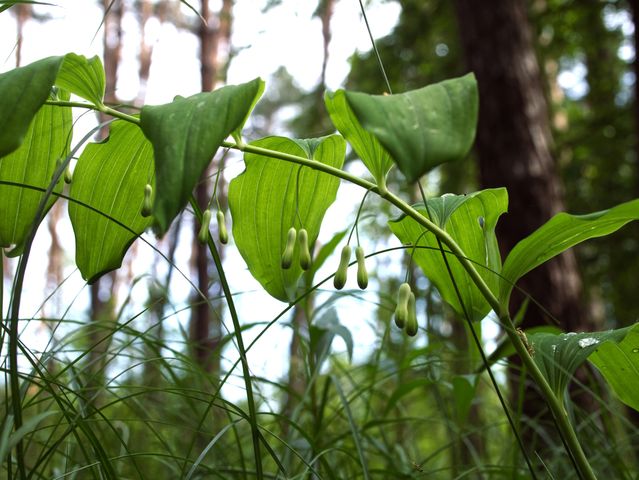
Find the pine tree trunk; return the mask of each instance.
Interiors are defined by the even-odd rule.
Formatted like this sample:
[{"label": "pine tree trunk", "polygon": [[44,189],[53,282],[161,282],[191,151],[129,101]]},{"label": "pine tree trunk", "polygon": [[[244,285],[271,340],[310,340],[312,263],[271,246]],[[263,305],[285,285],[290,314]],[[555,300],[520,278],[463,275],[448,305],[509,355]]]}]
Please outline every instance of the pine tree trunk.
[{"label": "pine tree trunk", "polygon": [[31,15],[31,6],[27,4],[19,4],[15,6],[16,24],[17,35],[16,36],[16,67],[20,67],[22,64],[22,50],[24,37],[23,33],[24,25]]},{"label": "pine tree trunk", "polygon": [[[635,75],[634,92],[634,118],[635,124],[636,150],[635,155],[639,157],[639,55],[635,53],[635,58],[633,62],[633,67]],[[634,48],[636,52],[639,52],[639,0],[628,0],[633,21],[635,27],[633,36],[634,40]],[[635,180],[636,196],[639,197],[639,167],[635,169]]]},{"label": "pine tree trunk", "polygon": [[[201,89],[206,92],[214,89],[223,69],[220,61],[221,47],[230,42],[233,0],[224,0],[219,13],[216,17],[211,13],[208,0],[202,0],[200,13],[203,19],[198,32],[200,43]],[[213,315],[208,303],[197,297],[193,306],[190,327],[191,342],[194,356],[199,365],[209,372],[220,372],[220,353],[218,347],[222,333],[220,319],[222,314]],[[218,296],[222,293],[219,285],[215,282],[213,293],[209,286],[211,279],[210,273],[213,269],[208,254],[208,247],[194,240],[192,259],[195,267],[198,289],[207,295]],[[200,183],[196,189],[195,196],[200,208],[206,208],[210,198],[210,179],[216,167],[213,163],[202,175]],[[218,185],[218,200],[222,207],[226,204],[224,179],[221,173]],[[195,240],[199,229],[199,224],[195,223],[193,229]],[[224,257],[223,249],[218,247],[221,261]]]},{"label": "pine tree trunk", "polygon": [[[455,7],[463,49],[469,69],[474,72],[478,80],[480,99],[479,119],[475,149],[479,162],[480,181],[482,188],[505,186],[509,193],[509,212],[500,219],[497,233],[504,258],[517,242],[531,233],[564,207],[561,184],[551,152],[551,137],[548,111],[527,14],[526,3],[522,0],[508,0],[489,2],[476,2],[472,0],[455,0]],[[566,331],[587,330],[591,327],[581,302],[582,286],[574,254],[569,251],[554,260],[543,265],[524,277],[517,285],[543,307],[543,310],[531,303],[525,316],[523,327],[552,323],[550,315],[559,321],[559,326]],[[545,405],[538,398],[527,391],[524,403],[524,416],[540,422],[539,416]],[[525,297],[516,289],[511,304],[511,313],[517,312]],[[516,373],[510,377],[516,386]]]},{"label": "pine tree trunk", "polygon": [[[112,272],[100,278],[89,286],[90,300],[89,351],[87,358],[87,376],[86,386],[89,391],[90,397],[94,403],[100,403],[101,391],[105,384],[106,355],[110,341],[110,329],[106,326],[115,320],[113,293],[116,281],[116,273]],[[123,7],[122,0],[103,0],[104,21],[103,25],[104,31],[103,36],[105,80],[105,104],[117,104],[116,88],[118,69],[120,61],[122,34],[121,24],[123,15]],[[100,138],[106,138],[108,134],[108,127],[100,130],[99,134]],[[99,117],[100,123],[109,120],[102,113]]]}]

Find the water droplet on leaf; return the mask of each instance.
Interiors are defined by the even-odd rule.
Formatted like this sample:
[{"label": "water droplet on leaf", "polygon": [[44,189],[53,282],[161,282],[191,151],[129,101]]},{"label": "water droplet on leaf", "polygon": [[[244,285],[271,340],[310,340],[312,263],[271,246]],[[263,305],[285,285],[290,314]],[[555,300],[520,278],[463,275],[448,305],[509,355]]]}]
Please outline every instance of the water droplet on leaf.
[{"label": "water droplet on leaf", "polygon": [[579,340],[578,343],[579,347],[584,348],[598,344],[600,342],[596,339],[591,337],[587,337]]}]

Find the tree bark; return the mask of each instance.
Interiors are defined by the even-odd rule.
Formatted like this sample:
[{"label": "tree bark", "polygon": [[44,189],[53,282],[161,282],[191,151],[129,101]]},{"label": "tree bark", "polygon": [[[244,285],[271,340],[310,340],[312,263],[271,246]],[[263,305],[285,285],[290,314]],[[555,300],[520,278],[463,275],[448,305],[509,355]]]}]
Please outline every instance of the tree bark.
[{"label": "tree bark", "polygon": [[[200,13],[203,19],[198,32],[200,43],[201,87],[204,92],[213,90],[222,71],[220,59],[221,46],[230,42],[233,0],[223,0],[222,6],[217,17],[211,13],[208,0],[202,0]],[[220,353],[217,349],[222,333],[220,315],[213,315],[208,303],[197,297],[193,306],[190,327],[190,333],[194,356],[199,365],[209,372],[219,372],[220,364]],[[210,261],[208,255],[208,247],[196,241],[199,226],[196,222],[193,226],[194,238],[192,260],[195,266],[197,285],[200,291],[208,295],[210,291]],[[209,188],[211,173],[215,167],[211,165],[204,172],[195,193],[196,200],[202,209],[208,206],[211,193]],[[221,173],[218,185],[218,200],[223,207],[226,203],[224,196],[224,182]],[[214,296],[222,294],[218,284]],[[220,258],[224,258],[223,249],[219,248]]]},{"label": "tree bark", "polygon": [[[479,162],[480,181],[482,188],[505,186],[509,193],[509,212],[501,218],[497,230],[503,257],[520,241],[564,208],[563,192],[551,151],[552,140],[550,131],[549,114],[527,14],[526,3],[522,0],[506,0],[480,3],[472,0],[455,0],[455,7],[461,40],[468,67],[477,77],[480,99],[479,119],[475,149]],[[540,307],[530,302],[523,322],[523,328],[550,323],[556,318],[561,328],[567,331],[589,330],[591,326],[582,303],[582,285],[573,251],[568,251],[525,276],[518,284],[525,294],[515,289],[510,307],[512,314],[518,310],[528,293]],[[523,401],[523,417],[534,418],[537,425],[548,419],[540,416],[545,404],[528,390]],[[510,377],[514,386],[517,382],[517,374]]]},{"label": "tree bark", "polygon": [[[112,272],[105,276],[100,278],[89,286],[90,298],[89,352],[87,356],[87,372],[88,378],[86,385],[94,405],[100,403],[101,391],[105,384],[106,355],[108,350],[111,334],[105,324],[114,322],[115,318],[113,299],[116,281],[116,272]],[[118,67],[119,67],[122,35],[121,23],[123,14],[123,5],[121,0],[103,0],[104,20],[103,46],[104,50],[103,56],[105,73],[105,104],[117,104],[116,88]],[[99,131],[98,135],[102,140],[108,136],[108,126]],[[103,122],[109,119],[101,113],[98,121]]]},{"label": "tree bark", "polygon": [[[635,27],[633,36],[634,40],[635,58],[633,64],[633,68],[635,76],[634,91],[634,104],[633,108],[635,127],[636,145],[635,147],[636,151],[635,155],[639,157],[639,52],[639,0],[628,0],[633,21]],[[635,182],[636,194],[639,198],[639,167],[635,169]]]},{"label": "tree bark", "polygon": [[[503,216],[498,225],[498,237],[504,254],[511,250],[517,242],[531,233],[564,207],[562,188],[551,152],[551,139],[548,110],[527,16],[526,5],[523,0],[494,1],[489,8],[471,0],[456,0],[456,11],[460,27],[460,34],[468,65],[477,77],[480,97],[480,111],[476,142],[476,151],[479,161],[480,181],[483,188],[505,186],[509,192],[509,213]],[[580,303],[581,283],[574,255],[569,251],[527,275],[519,285],[536,300],[567,329],[584,329],[589,327]],[[540,324],[548,320],[543,312],[532,305],[526,317],[526,325]],[[515,311],[524,297],[520,294],[515,294],[512,306]]]},{"label": "tree bark", "polygon": [[25,4],[19,4],[15,5],[16,25],[17,32],[16,45],[16,67],[20,67],[22,64],[22,50],[24,38],[23,32],[25,23],[31,15],[31,5]]}]

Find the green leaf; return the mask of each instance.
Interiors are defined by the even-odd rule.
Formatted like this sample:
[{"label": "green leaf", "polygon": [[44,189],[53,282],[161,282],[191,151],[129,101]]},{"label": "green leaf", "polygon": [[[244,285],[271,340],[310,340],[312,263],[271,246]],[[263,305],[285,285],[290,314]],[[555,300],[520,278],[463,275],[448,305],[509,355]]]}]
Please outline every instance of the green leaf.
[{"label": "green leaf", "polygon": [[[285,247],[288,229],[292,226],[299,229],[303,227],[308,231],[309,245],[313,245],[317,238],[323,217],[327,209],[335,199],[339,183],[338,178],[292,163],[246,152],[244,159],[247,169],[229,183],[229,204],[233,220],[233,234],[236,244],[250,271],[270,295],[284,302],[291,302],[295,297],[297,283],[303,272],[298,262],[299,252],[296,244],[292,267],[285,270],[281,268],[281,257]],[[333,135],[320,139],[317,148],[313,149],[316,140],[296,141],[281,137],[269,137],[250,143],[256,146],[303,157],[309,152],[314,150],[313,159],[336,168],[342,168],[345,152],[345,143],[341,136]],[[305,144],[307,148],[302,148],[298,142]]]},{"label": "green leaf", "polygon": [[478,110],[478,95],[475,77],[472,73],[465,76],[445,81],[401,94],[393,95],[371,95],[358,92],[345,92],[346,98],[356,117],[364,129],[373,134],[390,154],[397,165],[409,182],[414,182],[427,172],[440,164],[457,160],[465,157],[470,149],[475,137]]},{"label": "green leaf", "polygon": [[[496,292],[499,284],[498,274],[501,269],[501,262],[494,230],[500,215],[507,211],[508,197],[504,188],[479,191],[465,196],[446,195],[428,200],[429,209],[434,221],[449,233],[476,266],[478,271],[491,290]],[[389,222],[390,230],[405,244],[431,248],[417,248],[413,257],[424,273],[435,285],[443,298],[459,315],[463,315],[463,308],[459,301],[444,262],[435,237],[411,217],[403,216],[398,219]],[[454,255],[446,255],[465,307],[471,319],[477,321],[485,317],[490,310],[489,305]],[[424,205],[413,206],[423,215],[428,217]]]},{"label": "green leaf", "polygon": [[34,117],[40,108],[49,97],[50,91],[64,57],[49,57],[23,67],[14,69],[0,75],[0,157],[7,155],[18,148],[21,144]]},{"label": "green leaf", "polygon": [[500,284],[499,299],[504,306],[508,304],[513,285],[526,273],[569,248],[591,238],[601,237],[614,232],[630,221],[639,219],[639,199],[621,204],[611,209],[585,215],[572,215],[565,213],[559,213],[530,235],[518,243],[509,254],[504,263],[502,274],[504,278]]},{"label": "green leaf", "polygon": [[455,415],[458,425],[462,426],[466,423],[476,391],[478,383],[479,375],[458,375],[453,377],[451,381],[455,408]]},{"label": "green leaf", "polygon": [[76,262],[84,279],[91,283],[103,274],[120,267],[123,257],[131,244],[150,224],[152,220],[141,216],[145,185],[152,182],[153,170],[153,150],[138,126],[122,121],[115,121],[110,128],[110,136],[103,143],[93,143],[86,146],[75,167],[69,197],[84,203],[118,221],[133,231],[129,230],[100,214],[75,202],[69,203],[69,213],[76,239]]},{"label": "green leaf", "polygon": [[57,411],[48,411],[36,415],[25,420],[21,427],[14,432],[11,431],[14,425],[14,419],[13,415],[8,415],[5,417],[3,429],[0,433],[0,462],[4,462],[11,451],[18,443],[28,435],[37,432],[40,423],[47,418],[57,414]]},{"label": "green leaf", "polygon": [[70,53],[65,56],[55,81],[56,85],[98,106],[102,105],[105,89],[105,72],[99,57],[95,56],[90,59],[73,53]]},{"label": "green leaf", "polygon": [[576,369],[604,342],[620,342],[626,335],[630,327],[603,332],[583,333],[573,333],[575,332],[557,334],[547,333],[536,333],[528,336],[528,342],[533,351],[533,359],[557,396],[561,399],[569,382]]},{"label": "green leaf", "polygon": [[375,137],[363,129],[346,100],[345,94],[344,90],[339,90],[333,93],[327,91],[324,98],[326,107],[333,123],[337,129],[353,148],[359,157],[374,177],[378,185],[384,186],[387,173],[393,165],[391,157]]},{"label": "green leaf", "polygon": [[15,5],[20,4],[42,5],[51,6],[55,6],[55,4],[51,3],[37,1],[31,0],[0,0],[0,13],[1,13]]},{"label": "green leaf", "polygon": [[[65,107],[45,106],[37,112],[24,137],[24,141],[17,150],[0,159],[0,180],[34,186],[44,189],[48,188],[59,161],[68,155],[71,140],[72,120],[71,108]],[[20,254],[26,237],[34,221],[43,192],[9,185],[0,185],[0,247],[7,248],[14,245],[12,254]],[[56,197],[51,197],[46,208],[51,208]],[[59,193],[62,189],[62,181],[53,190]]]},{"label": "green leaf", "polygon": [[263,81],[259,78],[250,82],[235,86],[227,86],[211,92],[197,94],[187,98],[178,97],[171,103],[159,106],[145,106],[142,110],[140,119],[142,130],[153,145],[155,161],[157,192],[154,205],[155,231],[160,236],[166,232],[173,220],[187,203],[191,194],[201,175],[226,137],[241,128],[257,97],[263,90]]},{"label": "green leaf", "polygon": [[626,336],[619,343],[607,342],[600,344],[588,358],[598,369],[621,401],[639,412],[639,323],[631,327]]},{"label": "green leaf", "polygon": [[[507,358],[516,354],[516,351],[508,336],[504,335],[498,343],[496,348],[489,356],[487,360],[490,367],[498,361],[502,359]],[[545,333],[558,334],[562,331],[557,327],[550,325],[543,325],[524,330],[525,335],[529,336],[541,332]],[[477,369],[477,373],[482,373],[485,369],[485,364],[482,363]]]},{"label": "green leaf", "polygon": [[310,328],[310,347],[315,357],[316,363],[316,368],[321,367],[321,364],[329,354],[333,339],[338,335],[342,338],[347,348],[349,360],[352,360],[354,344],[351,332],[340,321],[336,310],[332,307],[323,313],[319,319],[313,321]]},{"label": "green leaf", "polygon": [[396,389],[392,393],[386,404],[384,411],[384,417],[386,417],[402,398],[413,392],[415,389],[425,389],[434,382],[430,379],[426,378],[415,378],[417,379],[404,380],[398,384]]},{"label": "green leaf", "polygon": [[244,118],[240,123],[236,129],[230,133],[238,145],[243,143],[242,135],[241,134],[243,128],[255,106],[261,97],[264,91],[265,87],[265,82],[259,78],[253,81],[257,81],[257,89],[253,95],[253,99],[250,106],[246,111],[246,114]]}]

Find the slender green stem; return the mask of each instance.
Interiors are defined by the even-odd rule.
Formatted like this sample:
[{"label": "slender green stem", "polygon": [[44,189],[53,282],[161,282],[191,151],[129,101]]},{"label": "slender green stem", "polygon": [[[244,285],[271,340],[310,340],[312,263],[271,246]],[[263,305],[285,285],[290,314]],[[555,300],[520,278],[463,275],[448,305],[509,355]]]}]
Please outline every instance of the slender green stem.
[{"label": "slender green stem", "polygon": [[[257,479],[263,478],[263,470],[261,461],[260,446],[260,434],[258,426],[257,415],[252,388],[251,375],[244,345],[241,327],[231,292],[226,277],[217,248],[210,234],[208,236],[208,246],[217,269],[221,286],[226,299],[233,324],[235,336],[240,357],[247,399],[256,467]],[[199,222],[201,222],[202,216],[201,210],[193,194],[190,199],[190,204]]]},{"label": "slender green stem", "polygon": [[141,121],[137,117],[130,115],[124,113],[105,105],[96,105],[84,102],[62,101],[55,101],[51,100],[44,103],[48,105],[83,108],[98,111],[111,116],[117,118],[139,125]]},{"label": "slender green stem", "polygon": [[371,190],[379,194],[379,191],[374,183],[360,178],[345,171],[320,162],[319,161],[255,146],[250,144],[239,145],[235,143],[226,141],[221,144],[222,147],[236,149],[247,153],[251,153],[266,156],[272,158],[279,159],[306,166],[316,170],[324,172],[348,181],[363,188]]},{"label": "slender green stem", "polygon": [[238,149],[245,152],[258,154],[299,164],[327,173],[372,191],[381,196],[435,235],[457,258],[483,296],[497,315],[500,323],[505,330],[516,351],[540,390],[556,420],[559,429],[566,440],[569,452],[575,460],[581,477],[589,480],[597,479],[578,440],[573,427],[569,420],[561,399],[557,397],[549,384],[537,366],[522,339],[517,332],[508,312],[507,306],[502,305],[498,298],[491,290],[461,248],[449,234],[391,192],[387,191],[382,195],[376,185],[342,170],[324,164],[320,162],[251,145],[243,145],[239,146],[230,142],[223,142],[224,147]]}]

